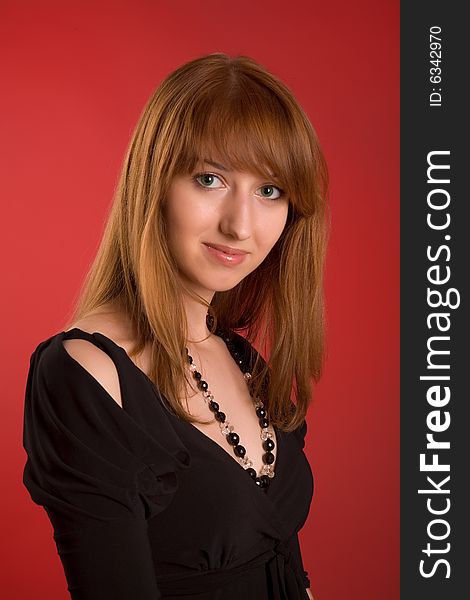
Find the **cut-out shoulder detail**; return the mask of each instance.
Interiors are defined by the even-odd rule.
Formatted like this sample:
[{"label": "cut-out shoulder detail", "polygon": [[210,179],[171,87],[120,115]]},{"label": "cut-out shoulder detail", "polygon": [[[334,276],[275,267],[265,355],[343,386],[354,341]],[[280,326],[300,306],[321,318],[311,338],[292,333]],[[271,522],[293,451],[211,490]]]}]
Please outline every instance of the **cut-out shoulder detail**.
[{"label": "cut-out shoulder detail", "polygon": [[119,378],[116,367],[110,356],[101,350],[92,343],[82,339],[70,339],[62,341],[64,347],[70,356],[75,360],[92,375],[109,394],[122,409],[122,402]]}]

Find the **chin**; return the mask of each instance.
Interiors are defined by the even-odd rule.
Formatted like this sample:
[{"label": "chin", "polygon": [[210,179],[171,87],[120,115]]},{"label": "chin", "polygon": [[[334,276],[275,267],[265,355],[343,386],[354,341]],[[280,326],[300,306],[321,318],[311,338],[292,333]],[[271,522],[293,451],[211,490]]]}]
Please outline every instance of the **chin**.
[{"label": "chin", "polygon": [[225,292],[230,290],[236,287],[242,280],[240,279],[238,280],[230,283],[222,284],[220,282],[212,288],[215,293],[218,292]]},{"label": "chin", "polygon": [[190,288],[198,294],[204,297],[220,292],[226,292],[236,287],[251,271],[247,272],[244,272],[237,275],[234,273],[228,274],[217,272],[205,272],[201,278],[202,273],[196,274],[187,272],[183,278],[183,279]]},{"label": "chin", "polygon": [[221,282],[220,279],[216,282],[211,282],[213,283],[206,282],[200,287],[212,293],[226,292],[236,287],[244,278],[238,278],[234,280],[223,282]]},{"label": "chin", "polygon": [[222,292],[226,292],[235,288],[240,282],[238,282],[234,284],[229,286],[218,286],[218,288],[214,290],[215,293]]}]

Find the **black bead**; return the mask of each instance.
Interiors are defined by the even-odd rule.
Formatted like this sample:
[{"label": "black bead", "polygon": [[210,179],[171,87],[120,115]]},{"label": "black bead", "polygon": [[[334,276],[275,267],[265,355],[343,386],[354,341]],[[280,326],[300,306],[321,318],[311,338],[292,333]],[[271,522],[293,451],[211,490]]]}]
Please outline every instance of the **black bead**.
[{"label": "black bead", "polygon": [[239,366],[243,365],[243,361],[244,360],[240,359],[236,361],[238,365],[241,365]]},{"label": "black bead", "polygon": [[193,359],[192,356],[188,355],[187,357],[189,364],[192,364],[193,363]]},{"label": "black bead", "polygon": [[275,445],[274,441],[270,438],[269,438],[265,440],[262,445],[263,447],[266,451],[270,451],[274,449]]},{"label": "black bead", "polygon": [[209,407],[212,412],[217,412],[219,409],[219,404],[216,402],[212,400],[209,403]]},{"label": "black bead", "polygon": [[198,388],[203,391],[207,391],[208,387],[208,383],[203,380],[200,380],[197,385],[198,385]]},{"label": "black bead", "polygon": [[269,452],[268,452],[263,455],[263,460],[265,464],[273,464],[275,460],[275,457],[273,453]]},{"label": "black bead", "polygon": [[222,412],[219,411],[214,414],[215,419],[220,422],[223,423],[224,423],[226,419],[226,415]]},{"label": "black bead", "polygon": [[227,437],[228,443],[235,446],[239,443],[240,439],[239,436],[235,432],[231,432]]},{"label": "black bead", "polygon": [[251,468],[247,468],[246,470],[249,474],[251,478],[255,480],[257,478],[257,474],[254,468],[249,467]]},{"label": "black bead", "polygon": [[194,378],[198,380],[200,380],[202,377],[201,373],[197,371],[196,370],[193,374]]},{"label": "black bead", "polygon": [[267,413],[267,412],[263,407],[259,407],[256,409],[256,413],[258,417],[258,418],[262,418],[266,417]]},{"label": "black bead", "polygon": [[270,479],[269,476],[265,475],[261,475],[259,479],[260,479],[260,485],[262,488],[266,488],[269,487],[270,483]]},{"label": "black bead", "polygon": [[234,447],[234,452],[236,456],[240,457],[244,457],[246,453],[246,449],[241,445],[238,445]]},{"label": "black bead", "polygon": [[259,419],[259,423],[261,428],[267,428],[269,426],[269,422],[268,419],[264,418],[260,418],[262,419]]},{"label": "black bead", "polygon": [[266,488],[269,486],[270,482],[270,478],[266,475],[262,475],[262,476],[256,478],[255,481],[257,485],[262,488]]}]

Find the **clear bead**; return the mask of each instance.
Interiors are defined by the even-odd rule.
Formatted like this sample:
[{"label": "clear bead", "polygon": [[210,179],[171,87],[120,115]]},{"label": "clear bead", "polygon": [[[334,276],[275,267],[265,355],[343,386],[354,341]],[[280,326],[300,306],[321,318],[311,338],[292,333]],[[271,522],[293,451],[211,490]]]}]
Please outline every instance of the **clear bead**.
[{"label": "clear bead", "polygon": [[230,433],[230,429],[228,423],[219,423],[220,428],[221,432],[222,435],[226,436]]},{"label": "clear bead", "polygon": [[274,470],[273,465],[263,465],[263,467],[261,469],[261,474],[268,475],[270,478],[274,477]]}]

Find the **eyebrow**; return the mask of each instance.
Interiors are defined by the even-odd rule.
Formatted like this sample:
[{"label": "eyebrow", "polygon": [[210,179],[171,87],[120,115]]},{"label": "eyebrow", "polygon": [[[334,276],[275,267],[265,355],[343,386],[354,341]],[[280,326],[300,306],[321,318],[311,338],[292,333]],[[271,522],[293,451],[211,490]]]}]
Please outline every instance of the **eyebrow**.
[{"label": "eyebrow", "polygon": [[203,162],[211,165],[219,169],[224,171],[228,171],[228,169],[221,164],[213,161],[207,160],[209,159],[204,159]]}]

